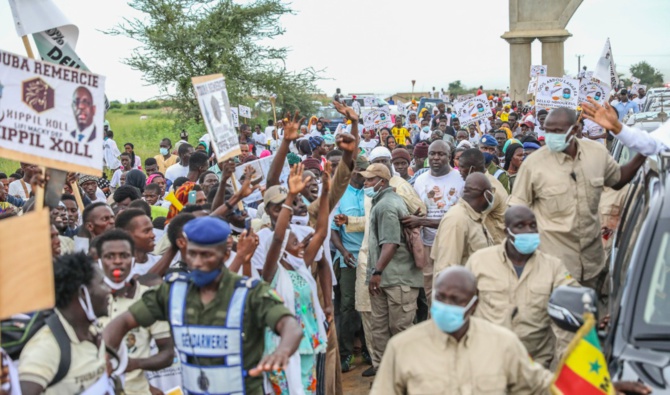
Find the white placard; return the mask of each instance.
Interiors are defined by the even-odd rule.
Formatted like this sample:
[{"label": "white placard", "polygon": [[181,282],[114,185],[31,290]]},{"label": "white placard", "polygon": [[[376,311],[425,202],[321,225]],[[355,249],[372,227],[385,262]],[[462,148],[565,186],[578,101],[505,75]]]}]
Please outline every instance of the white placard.
[{"label": "white placard", "polygon": [[580,85],[579,94],[579,103],[586,102],[588,98],[594,99],[596,101],[602,106],[607,99],[610,91],[610,87],[596,80],[588,81],[583,79]]},{"label": "white placard", "polygon": [[529,84],[527,90],[527,94],[535,95],[537,88],[537,77],[533,77],[529,82]]},{"label": "white placard", "polygon": [[476,96],[473,94],[466,94],[462,95],[458,95],[456,98],[455,102],[463,102],[474,98]]},{"label": "white placard", "polygon": [[530,69],[530,78],[538,77],[543,76],[547,76],[547,65],[532,65]]},{"label": "white placard", "polygon": [[384,127],[392,127],[391,117],[387,106],[380,108],[375,108],[366,110],[363,115],[363,119],[364,125],[366,129],[375,130],[380,129]]},{"label": "white placard", "polygon": [[363,98],[364,106],[367,107],[374,107],[375,105],[374,101],[374,97],[370,96],[366,96],[364,97]]},{"label": "white placard", "polygon": [[245,118],[250,119],[251,117],[251,108],[246,106],[240,105],[239,106],[239,116]]},{"label": "white placard", "polygon": [[463,126],[480,121],[492,116],[493,114],[489,105],[488,99],[484,93],[471,99],[465,101],[455,103],[454,110]]},{"label": "white placard", "polygon": [[231,113],[233,124],[235,127],[239,127],[239,115],[238,108],[236,107],[231,107]]},{"label": "white placard", "polygon": [[[254,170],[254,173],[252,177],[252,182],[255,186],[257,184],[265,186],[267,182],[267,178],[274,156],[274,155],[241,164],[236,167],[235,172],[236,180],[239,187],[244,180],[244,173],[247,166],[251,166]],[[288,161],[284,161],[279,181],[280,185],[286,185],[290,174],[290,169]]]},{"label": "white placard", "polygon": [[553,77],[538,77],[538,84],[536,96],[536,107],[545,109],[563,107],[576,109],[579,98],[579,80]]},{"label": "white placard", "polygon": [[238,137],[234,127],[231,107],[229,102],[225,80],[221,74],[198,77],[193,77],[192,81],[203,118],[204,123],[211,138],[211,144],[217,157],[217,161],[221,162],[233,157],[241,154]]},{"label": "white placard", "polygon": [[634,84],[638,84],[642,81],[638,78],[633,76],[633,77],[630,78],[630,81]]},{"label": "white placard", "polygon": [[100,176],[103,163],[103,138],[105,77],[82,70],[30,59],[0,50],[0,156],[20,161],[29,162],[67,171],[75,171]]}]

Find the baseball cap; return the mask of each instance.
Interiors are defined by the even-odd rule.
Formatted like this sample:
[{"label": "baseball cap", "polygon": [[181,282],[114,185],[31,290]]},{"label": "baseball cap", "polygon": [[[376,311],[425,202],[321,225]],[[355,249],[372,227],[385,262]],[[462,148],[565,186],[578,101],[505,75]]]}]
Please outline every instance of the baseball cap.
[{"label": "baseball cap", "polygon": [[488,135],[484,135],[480,141],[481,144],[485,146],[493,147],[497,147],[498,145],[497,141],[496,140],[493,136],[486,134]]},{"label": "baseball cap", "polygon": [[276,204],[281,203],[285,201],[289,190],[285,187],[280,185],[274,185],[266,190],[263,196],[263,200],[266,207],[269,203]]},{"label": "baseball cap", "polygon": [[379,177],[386,180],[390,180],[391,176],[390,172],[387,166],[380,163],[373,164],[368,166],[367,170],[359,173],[365,178],[370,178]]}]

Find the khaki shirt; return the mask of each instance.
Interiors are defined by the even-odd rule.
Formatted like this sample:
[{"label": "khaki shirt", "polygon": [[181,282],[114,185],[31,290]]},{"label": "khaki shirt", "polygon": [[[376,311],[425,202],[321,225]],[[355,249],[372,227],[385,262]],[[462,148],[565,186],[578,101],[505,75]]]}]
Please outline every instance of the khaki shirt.
[{"label": "khaki shirt", "polygon": [[601,227],[598,215],[598,207],[604,186],[611,187],[619,182],[621,174],[620,168],[603,145],[589,140],[577,140],[577,153],[575,159],[562,152],[557,153],[550,151],[547,147],[543,147],[527,157],[520,168],[510,200],[510,205],[526,205],[534,211],[541,237],[541,250],[559,258],[578,281],[585,281],[593,278],[601,272],[605,263],[601,235]]},{"label": "khaki shirt", "polygon": [[60,320],[70,341],[71,347],[71,358],[70,367],[65,377],[54,386],[46,388],[51,381],[55,376],[60,362],[61,353],[57,342],[49,327],[45,325],[28,341],[21,354],[18,368],[20,381],[26,381],[38,384],[46,389],[44,395],[69,395],[81,393],[101,378],[105,372],[106,366],[106,355],[104,342],[100,339],[100,347],[89,341],[80,341],[73,328],[56,308],[55,312]]},{"label": "khaki shirt", "polygon": [[486,214],[484,221],[487,230],[489,231],[494,244],[500,244],[505,238],[505,229],[504,220],[505,212],[508,206],[507,203],[509,195],[501,182],[489,173],[487,171],[485,174],[489,180],[494,190],[494,202],[492,210]]},{"label": "khaki shirt", "polygon": [[[157,340],[171,337],[169,324],[165,321],[157,321],[148,328],[139,327],[130,331],[124,338],[125,343],[128,349],[128,357],[135,359],[144,359],[150,357],[150,339]],[[110,296],[108,308],[109,317],[102,317],[98,319],[99,323],[105,326],[114,318],[127,311],[132,304],[141,299],[142,295],[151,288],[139,284],[136,288],[134,296],[131,298]],[[145,394],[149,393],[149,383],[144,375],[144,371],[140,369],[125,373],[125,379],[124,388],[126,395],[141,394]]]},{"label": "khaki shirt", "polygon": [[371,390],[370,395],[441,394],[447,395],[502,394],[506,393],[518,395],[546,393],[553,378],[552,374],[540,365],[530,360],[525,349],[517,337],[511,331],[475,317],[470,317],[468,333],[459,341],[438,329],[432,319],[416,325],[391,338],[387,346]]},{"label": "khaki shirt", "polygon": [[474,211],[466,201],[460,198],[457,204],[450,208],[440,222],[433,247],[431,251],[431,257],[434,261],[434,275],[450,266],[459,265],[463,266],[474,252],[492,245],[493,241],[483,223],[483,215]]},{"label": "khaki shirt", "polygon": [[475,315],[495,324],[505,327],[515,332],[533,359],[547,367],[554,355],[555,343],[547,308],[551,292],[557,287],[563,285],[578,285],[560,260],[538,250],[531,257],[527,262],[519,278],[511,262],[506,255],[505,241],[501,244],[476,251],[467,262],[466,267],[471,270],[477,279],[477,287],[479,291],[479,301]]}]

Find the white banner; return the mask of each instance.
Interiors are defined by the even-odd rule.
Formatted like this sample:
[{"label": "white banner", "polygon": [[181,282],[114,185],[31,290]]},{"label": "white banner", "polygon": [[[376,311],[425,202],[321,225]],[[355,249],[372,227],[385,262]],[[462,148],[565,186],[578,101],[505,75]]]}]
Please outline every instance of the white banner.
[{"label": "white banner", "polygon": [[75,171],[100,176],[102,169],[102,157],[104,110],[104,99],[105,77],[88,72],[45,62],[32,60],[22,56],[0,51],[0,150],[1,156],[16,160],[27,161],[66,171]]},{"label": "white banner", "polygon": [[616,70],[609,37],[606,42],[601,55],[596,66],[592,77],[606,83],[613,89],[618,89],[619,85],[619,78]]},{"label": "white banner", "polygon": [[367,107],[373,107],[375,106],[374,97],[370,96],[364,96],[363,98],[364,106]]},{"label": "white banner", "polygon": [[637,84],[633,84],[631,88],[631,93],[634,93],[639,95],[639,89],[644,89],[645,93],[647,89],[647,86],[645,85]]},{"label": "white banner", "polygon": [[211,144],[217,157],[217,161],[221,162],[233,157],[241,154],[238,137],[233,124],[231,107],[229,101],[224,77],[220,74],[198,77],[193,77],[192,81],[200,108],[204,123],[211,138]]},{"label": "white banner", "polygon": [[[240,187],[243,182],[246,167],[251,166],[254,170],[252,178],[252,185],[266,185],[267,181],[267,177],[274,157],[274,155],[244,163],[237,166],[235,170],[235,179]],[[288,162],[284,160],[279,182],[280,185],[286,185],[290,174],[290,168]]]},{"label": "white banner", "polygon": [[602,106],[607,99],[610,91],[611,90],[609,86],[596,80],[588,81],[585,79],[583,79],[580,85],[579,94],[579,103],[586,102],[588,97],[597,101]]},{"label": "white banner", "polygon": [[536,107],[545,109],[563,107],[576,109],[579,98],[579,80],[553,77],[538,77],[538,84],[536,96]]},{"label": "white banner", "polygon": [[240,105],[239,106],[239,116],[245,118],[250,119],[251,117],[251,108],[246,106]]},{"label": "white banner", "polygon": [[384,127],[392,127],[391,117],[387,107],[380,108],[375,108],[366,110],[363,115],[363,122],[366,129],[373,130],[378,130]]},{"label": "white banner", "polygon": [[455,102],[465,102],[465,101],[473,99],[475,96],[474,94],[465,94],[463,95],[458,95],[455,100]]},{"label": "white banner", "polygon": [[529,81],[529,84],[527,90],[527,94],[535,95],[536,93],[538,80],[536,76]]},{"label": "white banner", "polygon": [[463,126],[480,121],[492,116],[493,114],[489,105],[488,99],[484,93],[471,99],[465,101],[455,103],[454,110]]},{"label": "white banner", "polygon": [[239,119],[238,108],[236,107],[231,107],[231,113],[233,124],[235,127],[239,127]]},{"label": "white banner", "polygon": [[532,65],[530,69],[530,78],[538,77],[543,76],[547,76],[547,65]]}]

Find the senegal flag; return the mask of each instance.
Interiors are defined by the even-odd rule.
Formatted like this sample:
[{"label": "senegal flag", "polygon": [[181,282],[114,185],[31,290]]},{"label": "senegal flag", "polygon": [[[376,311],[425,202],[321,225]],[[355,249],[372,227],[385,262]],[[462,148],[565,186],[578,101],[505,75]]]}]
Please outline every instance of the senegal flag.
[{"label": "senegal flag", "polygon": [[584,313],[585,322],[570,343],[557,369],[551,389],[553,395],[600,395],[604,394],[611,395],[615,394],[606,365],[605,359],[600,346],[595,327],[595,317],[590,313]]}]

